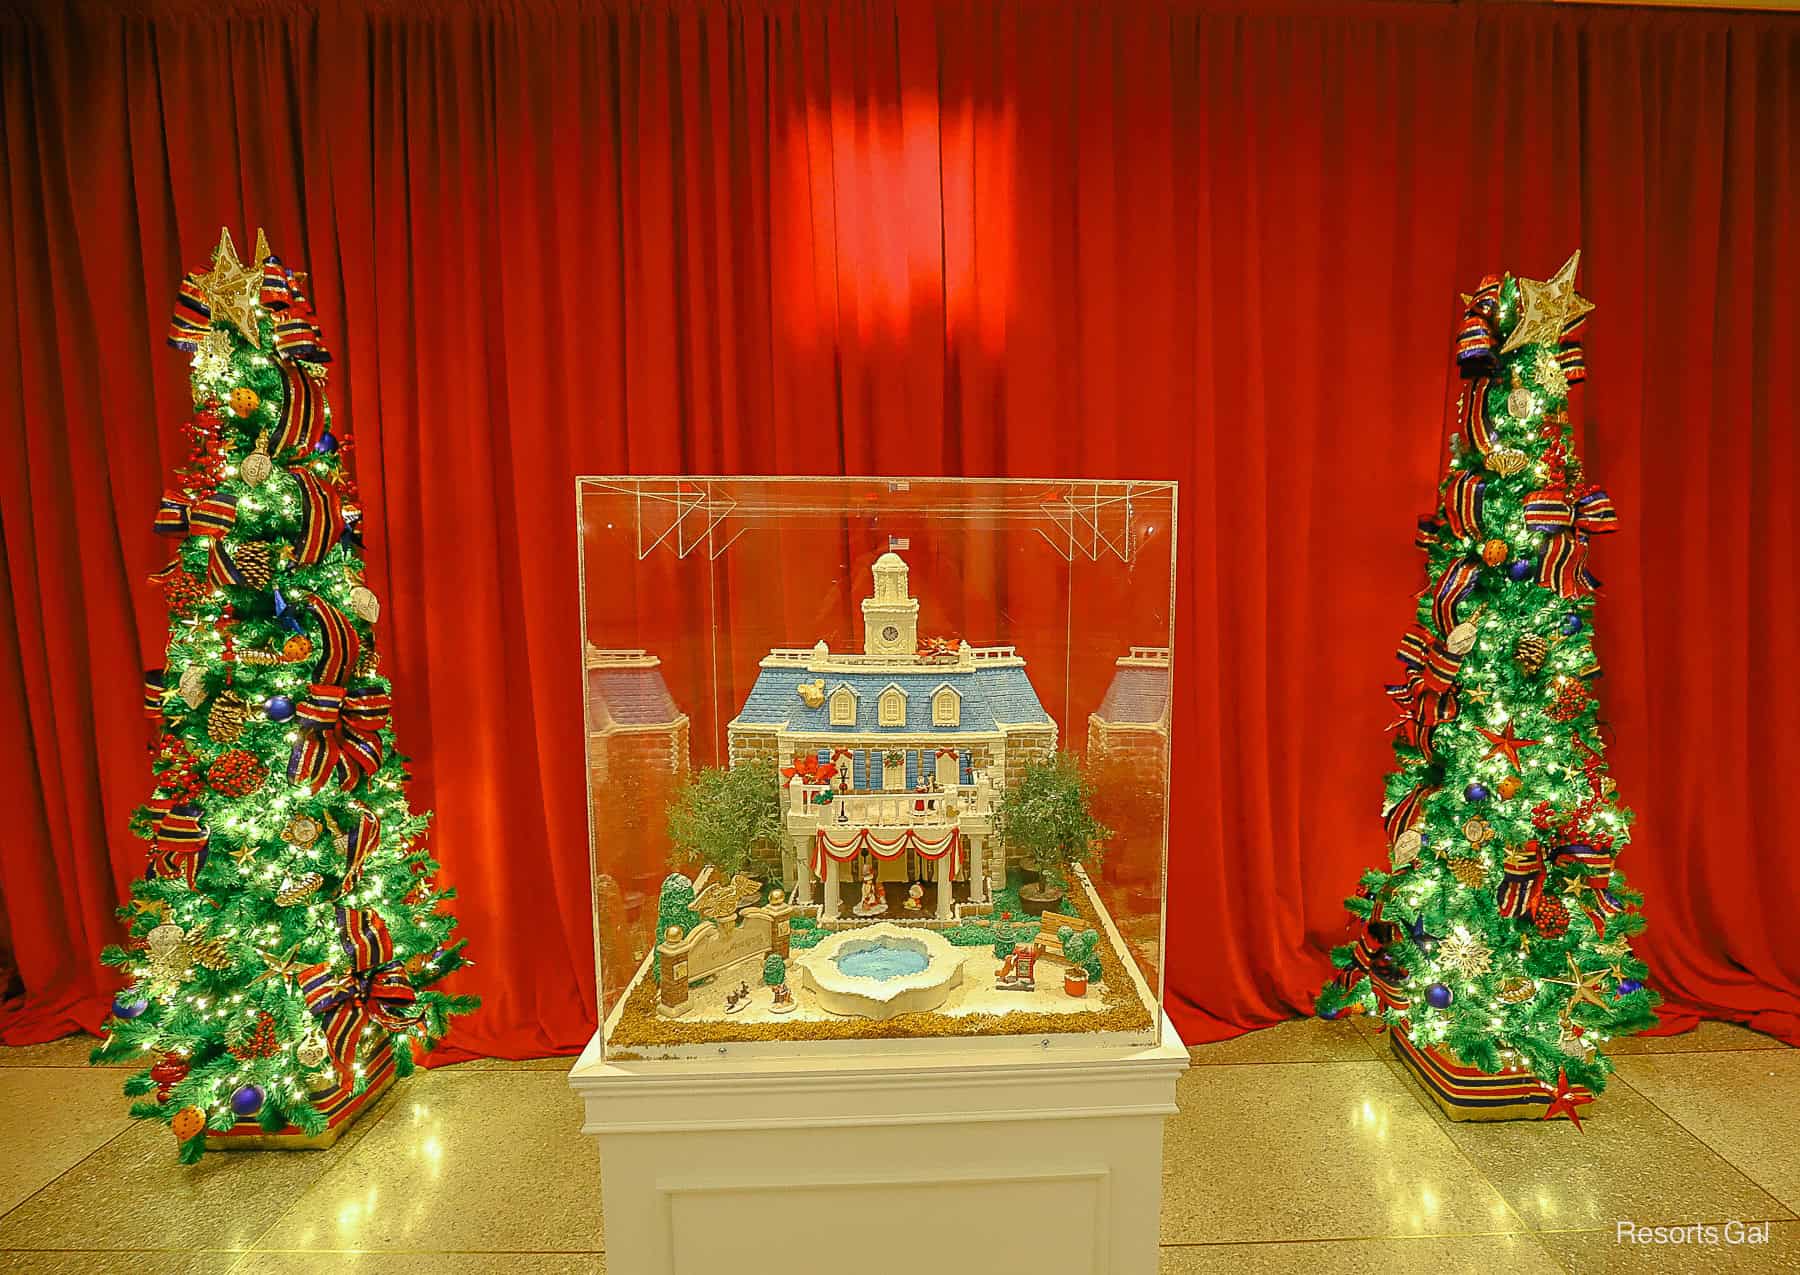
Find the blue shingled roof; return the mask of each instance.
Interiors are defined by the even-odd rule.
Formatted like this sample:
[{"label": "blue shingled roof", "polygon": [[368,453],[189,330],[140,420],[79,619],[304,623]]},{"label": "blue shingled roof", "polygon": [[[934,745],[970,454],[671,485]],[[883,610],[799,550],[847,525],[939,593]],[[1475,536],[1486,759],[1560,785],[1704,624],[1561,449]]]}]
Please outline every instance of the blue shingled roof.
[{"label": "blue shingled roof", "polygon": [[[746,724],[786,725],[790,730],[829,733],[928,732],[952,736],[962,733],[991,733],[1000,725],[1051,723],[1022,667],[992,667],[962,670],[952,667],[891,668],[869,673],[811,673],[801,666],[762,668],[738,717]],[[961,695],[960,727],[932,726],[931,694],[946,682]],[[905,726],[880,727],[877,723],[878,697],[889,684],[896,684],[907,694]],[[853,725],[829,725],[829,695],[841,685],[849,685],[857,695],[857,722]],[[819,708],[809,708],[798,694],[798,685],[823,677],[828,698]]]}]

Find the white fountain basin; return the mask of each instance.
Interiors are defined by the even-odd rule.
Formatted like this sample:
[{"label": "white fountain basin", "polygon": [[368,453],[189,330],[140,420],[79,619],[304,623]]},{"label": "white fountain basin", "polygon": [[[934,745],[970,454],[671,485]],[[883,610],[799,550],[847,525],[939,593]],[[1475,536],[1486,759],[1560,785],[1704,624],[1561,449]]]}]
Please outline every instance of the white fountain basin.
[{"label": "white fountain basin", "polygon": [[[961,952],[937,933],[883,922],[840,932],[822,941],[798,960],[805,983],[823,1009],[834,1014],[883,1019],[902,1013],[928,1011],[939,1007],[962,981],[963,967]],[[916,965],[922,956],[923,968],[901,973]]]}]

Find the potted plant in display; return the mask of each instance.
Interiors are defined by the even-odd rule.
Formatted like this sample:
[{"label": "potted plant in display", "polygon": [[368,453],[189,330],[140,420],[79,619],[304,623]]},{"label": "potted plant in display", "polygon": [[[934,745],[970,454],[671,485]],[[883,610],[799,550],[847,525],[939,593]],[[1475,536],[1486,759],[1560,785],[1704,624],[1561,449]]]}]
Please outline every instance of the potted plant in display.
[{"label": "potted plant in display", "polygon": [[1086,778],[1078,761],[1070,753],[1060,752],[1049,758],[1028,763],[1020,783],[1005,793],[997,812],[1001,833],[1007,845],[1021,850],[1037,873],[1037,879],[1020,889],[1020,899],[1027,914],[1038,915],[1056,906],[1065,894],[1068,868],[1075,865],[1098,865],[1110,830],[1091,814]]},{"label": "potted plant in display", "polygon": [[796,1006],[786,980],[786,962],[778,953],[768,953],[765,958],[763,969],[763,983],[771,989],[772,995],[771,1012],[784,1013],[792,1011]]},{"label": "potted plant in display", "polygon": [[667,810],[667,827],[673,855],[680,867],[697,861],[713,867],[716,879],[726,881],[752,871],[756,850],[776,843],[780,834],[779,784],[772,767],[745,764],[729,768],[703,767],[679,787]]},{"label": "potted plant in display", "polygon": [[1066,965],[1064,976],[1064,989],[1067,995],[1078,998],[1085,996],[1089,983],[1101,981],[1102,973],[1096,949],[1099,936],[1096,930],[1073,931],[1070,926],[1062,926],[1057,932]]}]

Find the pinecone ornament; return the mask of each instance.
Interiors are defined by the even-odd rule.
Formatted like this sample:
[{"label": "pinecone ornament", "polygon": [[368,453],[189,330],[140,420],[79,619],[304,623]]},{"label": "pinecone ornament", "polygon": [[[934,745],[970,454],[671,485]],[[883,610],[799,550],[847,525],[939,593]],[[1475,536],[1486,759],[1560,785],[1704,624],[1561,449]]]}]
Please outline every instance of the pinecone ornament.
[{"label": "pinecone ornament", "polygon": [[243,733],[247,719],[247,710],[245,701],[233,691],[225,691],[216,698],[209,713],[207,728],[209,738],[215,743],[226,744],[234,743]]},{"label": "pinecone ornament", "polygon": [[1550,652],[1550,643],[1545,637],[1535,634],[1523,634],[1516,642],[1513,655],[1516,664],[1526,676],[1535,676],[1543,670]]},{"label": "pinecone ornament", "polygon": [[236,564],[250,589],[265,590],[272,580],[273,562],[270,545],[263,541],[246,541],[230,551],[232,560]]}]

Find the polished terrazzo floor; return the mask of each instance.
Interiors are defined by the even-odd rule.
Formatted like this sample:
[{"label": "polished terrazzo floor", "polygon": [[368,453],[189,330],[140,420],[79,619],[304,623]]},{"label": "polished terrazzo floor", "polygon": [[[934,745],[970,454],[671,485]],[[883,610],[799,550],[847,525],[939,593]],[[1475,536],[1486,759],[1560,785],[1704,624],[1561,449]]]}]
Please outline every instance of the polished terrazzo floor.
[{"label": "polished terrazzo floor", "polygon": [[[1540,1272],[1800,1270],[1800,1051],[1737,1027],[1712,1022],[1685,1036],[1617,1042],[1618,1075],[1581,1135],[1564,1122],[1455,1126],[1429,1107],[1364,1025],[1301,1020],[1196,1050],[1165,1139],[1162,1275],[1285,1272]],[[598,1171],[594,1144],[577,1133],[580,1107],[563,1080],[570,1060],[486,1061],[415,1075],[328,1152],[212,1154],[191,1170],[174,1164],[167,1130],[126,1119],[115,1074],[86,1068],[83,1040],[0,1051],[0,1270],[103,1275],[296,1275],[345,1270],[400,1275],[595,1273],[606,1269],[599,1215],[590,1205]],[[1633,1248],[1616,1242],[1618,1220],[1653,1226],[1771,1222],[1767,1244]]]}]

